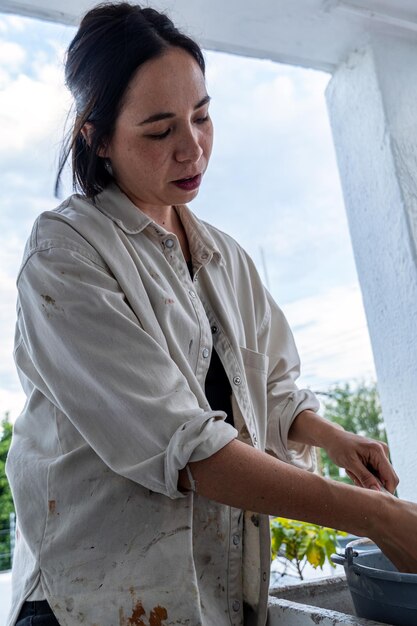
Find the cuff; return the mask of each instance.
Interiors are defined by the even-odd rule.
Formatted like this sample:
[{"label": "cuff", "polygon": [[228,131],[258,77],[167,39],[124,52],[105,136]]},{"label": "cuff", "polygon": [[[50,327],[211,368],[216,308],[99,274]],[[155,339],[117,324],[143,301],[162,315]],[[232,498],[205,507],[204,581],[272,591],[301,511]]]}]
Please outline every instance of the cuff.
[{"label": "cuff", "polygon": [[316,412],[320,405],[315,395],[310,390],[298,390],[290,394],[285,403],[278,405],[271,414],[268,420],[267,443],[266,447],[268,452],[272,454],[281,460],[296,466],[302,469],[313,472],[317,467],[315,448],[308,445],[289,441],[288,434],[293,421],[299,413],[308,409]]},{"label": "cuff", "polygon": [[202,415],[182,425],[173,435],[166,450],[164,468],[165,475],[166,495],[172,498],[186,497],[178,489],[178,473],[190,462],[200,461],[213,455],[238,436],[237,430],[232,426],[224,421],[226,414],[222,412],[207,411]]}]

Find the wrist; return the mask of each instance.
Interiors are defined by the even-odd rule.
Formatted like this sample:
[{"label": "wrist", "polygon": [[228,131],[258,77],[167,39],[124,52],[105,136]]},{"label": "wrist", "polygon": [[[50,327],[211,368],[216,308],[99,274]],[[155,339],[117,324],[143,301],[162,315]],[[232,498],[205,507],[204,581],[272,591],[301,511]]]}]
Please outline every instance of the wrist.
[{"label": "wrist", "polygon": [[376,491],[364,488],[356,487],[357,490],[363,498],[363,502],[358,502],[359,517],[358,521],[359,525],[357,533],[360,536],[365,536],[381,547],[387,541],[387,533],[392,533],[392,529],[395,528],[398,522],[398,512],[401,501],[390,494]]},{"label": "wrist", "polygon": [[317,436],[319,440],[317,444],[314,444],[320,447],[326,449],[330,448],[334,444],[336,439],[341,435],[346,433],[345,429],[340,425],[332,422],[325,418],[320,418],[322,419],[321,426]]},{"label": "wrist", "polygon": [[[355,486],[348,485],[327,479],[330,495],[329,500],[332,510],[336,512],[334,522],[336,528],[361,537],[367,537],[378,544],[384,536],[387,526],[387,516],[391,521],[392,510],[396,505],[395,497],[371,490]],[[394,507],[391,505],[394,500]]]},{"label": "wrist", "polygon": [[313,411],[307,409],[298,414],[291,425],[288,435],[288,439],[300,443],[308,444],[313,446],[326,448],[334,438],[340,431],[345,432],[342,426],[329,421],[329,420],[320,416]]},{"label": "wrist", "polygon": [[366,490],[367,495],[371,496],[369,500],[369,511],[367,511],[367,520],[369,527],[366,536],[379,545],[385,542],[388,529],[395,528],[397,523],[399,508],[402,505],[400,500],[388,493],[376,492],[377,491]]}]

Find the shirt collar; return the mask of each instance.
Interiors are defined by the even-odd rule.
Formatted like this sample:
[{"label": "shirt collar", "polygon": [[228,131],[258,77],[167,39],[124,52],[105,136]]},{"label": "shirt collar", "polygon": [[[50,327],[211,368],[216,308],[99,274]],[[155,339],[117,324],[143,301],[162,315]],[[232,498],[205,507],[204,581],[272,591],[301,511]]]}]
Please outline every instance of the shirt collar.
[{"label": "shirt collar", "polygon": [[111,183],[101,192],[95,197],[94,202],[95,206],[104,214],[117,224],[123,231],[129,234],[137,234],[144,230],[153,220],[134,205],[115,183]]},{"label": "shirt collar", "polygon": [[222,255],[219,249],[205,224],[195,216],[191,210],[185,205],[176,205],[176,209],[186,232],[192,257],[199,263],[204,266],[214,257],[221,265],[225,264]]},{"label": "shirt collar", "polygon": [[[100,193],[95,198],[94,204],[97,208],[120,227],[126,234],[138,234],[150,226],[156,226],[161,232],[165,232],[162,226],[155,224],[152,219],[135,205],[129,199],[115,183],[111,183]],[[176,209],[185,229],[189,242],[191,253],[194,259],[203,265],[207,264],[214,256],[223,265],[222,255],[208,229],[190,210],[186,205],[177,205]]]}]

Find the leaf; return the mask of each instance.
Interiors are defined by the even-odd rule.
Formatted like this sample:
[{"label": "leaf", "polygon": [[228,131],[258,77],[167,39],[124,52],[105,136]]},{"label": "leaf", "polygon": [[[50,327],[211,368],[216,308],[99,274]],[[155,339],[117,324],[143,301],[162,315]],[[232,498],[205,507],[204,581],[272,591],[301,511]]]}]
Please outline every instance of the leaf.
[{"label": "leaf", "polygon": [[304,566],[308,562],[315,568],[322,567],[327,560],[332,567],[335,567],[330,558],[337,548],[337,537],[346,535],[347,533],[305,522],[283,518],[273,518],[270,523],[271,529],[272,558],[276,558],[289,563],[294,567],[301,579]]},{"label": "leaf", "polygon": [[307,550],[306,556],[309,563],[315,568],[322,567],[325,561],[325,554],[323,549],[319,546],[317,544],[311,543]]},{"label": "leaf", "polygon": [[311,544],[312,540],[311,539],[308,535],[305,535],[301,540],[298,545],[297,554],[297,558],[300,560],[305,557],[308,549]]},{"label": "leaf", "polygon": [[284,540],[284,535],[281,528],[273,527],[271,530],[271,543],[272,559],[276,558],[277,555]]},{"label": "leaf", "polygon": [[286,544],[286,548],[285,553],[286,558],[291,561],[297,561],[297,551],[296,546],[294,542],[292,542]]},{"label": "leaf", "polygon": [[328,561],[332,567],[335,567],[335,565],[331,559],[332,554],[336,553],[337,549],[337,540],[329,539],[326,543],[324,547]]}]

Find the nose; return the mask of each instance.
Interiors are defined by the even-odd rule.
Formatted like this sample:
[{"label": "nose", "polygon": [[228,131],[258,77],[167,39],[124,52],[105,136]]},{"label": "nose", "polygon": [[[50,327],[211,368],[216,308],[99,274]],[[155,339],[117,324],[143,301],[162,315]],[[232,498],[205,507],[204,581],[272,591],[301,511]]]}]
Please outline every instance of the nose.
[{"label": "nose", "polygon": [[199,160],[203,153],[203,149],[200,143],[200,134],[197,128],[188,128],[182,133],[176,146],[175,157],[178,162],[185,162],[189,161],[195,163]]}]

